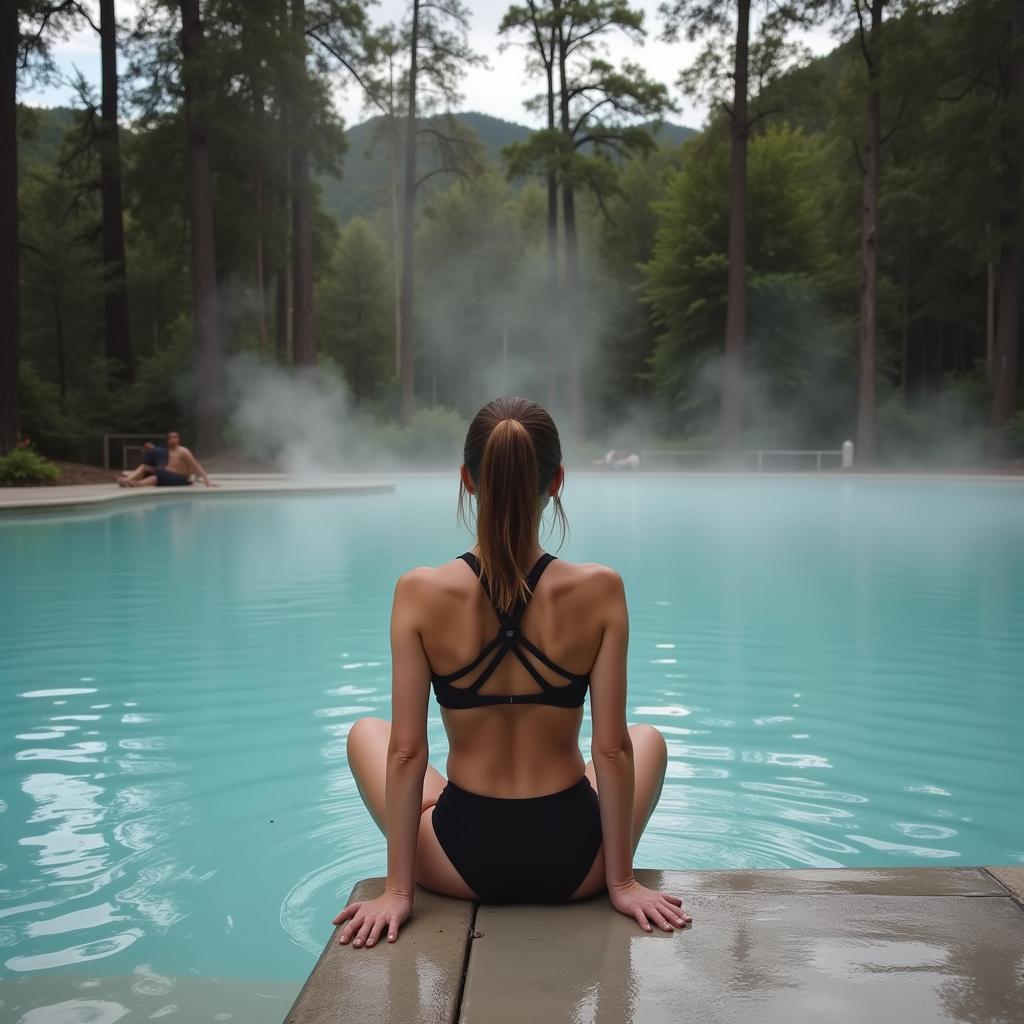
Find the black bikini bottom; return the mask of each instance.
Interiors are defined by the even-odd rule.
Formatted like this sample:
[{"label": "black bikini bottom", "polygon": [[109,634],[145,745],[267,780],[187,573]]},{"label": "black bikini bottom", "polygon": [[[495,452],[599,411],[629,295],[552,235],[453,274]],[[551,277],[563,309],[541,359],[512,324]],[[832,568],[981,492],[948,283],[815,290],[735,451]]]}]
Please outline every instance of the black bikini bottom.
[{"label": "black bikini bottom", "polygon": [[561,792],[534,798],[494,798],[471,793],[449,782],[438,799],[431,819],[440,845],[462,878],[484,903],[533,902],[556,903],[568,900],[586,877],[603,843],[598,798],[586,776],[580,782]]}]

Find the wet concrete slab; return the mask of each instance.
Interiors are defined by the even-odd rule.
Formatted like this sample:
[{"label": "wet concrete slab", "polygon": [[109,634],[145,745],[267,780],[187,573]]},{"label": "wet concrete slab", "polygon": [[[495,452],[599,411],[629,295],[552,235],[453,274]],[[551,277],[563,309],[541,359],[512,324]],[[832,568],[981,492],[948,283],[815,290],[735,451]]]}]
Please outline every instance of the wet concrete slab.
[{"label": "wet concrete slab", "polygon": [[[416,917],[397,945],[361,951],[330,944],[286,1021],[313,1024],[412,1020],[489,1024],[533,1021],[653,1024],[690,1020],[736,1024],[808,1024],[856,1022],[1019,1024],[1024,1020],[1024,908],[1011,896],[1012,885],[1024,885],[1024,868],[915,869],[637,872],[643,883],[679,894],[695,919],[683,932],[643,934],[631,921],[611,910],[604,897],[569,906],[482,906],[421,894]],[[367,890],[380,891],[378,879]]]},{"label": "wet concrete slab", "polygon": [[994,866],[984,869],[992,876],[1019,902],[1024,904],[1024,865],[1003,867]]},{"label": "wet concrete slab", "polygon": [[884,896],[1006,896],[1005,888],[984,868],[967,867],[963,868],[794,869],[768,870],[637,871],[637,876],[647,886],[677,890],[682,898],[688,894],[777,893],[816,895],[835,893],[850,895],[860,894]]},{"label": "wet concrete slab", "polygon": [[741,895],[695,895],[686,901],[695,922],[681,933],[644,935],[624,917],[610,919],[600,900],[561,914],[561,908],[480,908],[460,1016],[462,1024],[499,1024],[522,1021],[671,1022],[687,1019],[734,1024],[797,1024],[804,1021],[897,1022],[981,1021],[1010,1024],[1024,1020],[1024,913],[1009,898],[973,899],[927,896],[791,895],[753,892]]},{"label": "wet concrete slab", "polygon": [[347,475],[317,477],[312,479],[292,478],[277,474],[219,475],[214,476],[216,487],[210,488],[197,484],[187,487],[157,488],[119,488],[114,481],[117,473],[111,471],[111,484],[63,485],[39,487],[0,487],[0,514],[7,514],[104,508],[122,508],[140,503],[167,500],[223,499],[229,496],[252,495],[272,496],[276,495],[347,494],[386,493],[394,490],[394,483],[379,478]]},{"label": "wet concrete slab", "polygon": [[[465,959],[475,910],[471,902],[446,898],[420,889],[415,897],[415,916],[403,929],[398,943],[381,942],[372,949],[357,949],[337,943],[338,928],[325,947],[315,967],[284,1021],[288,1024],[356,1024],[406,1024],[410,1022],[445,1024],[456,1019]],[[348,901],[372,899],[381,893],[384,879],[370,879],[357,883]]]}]

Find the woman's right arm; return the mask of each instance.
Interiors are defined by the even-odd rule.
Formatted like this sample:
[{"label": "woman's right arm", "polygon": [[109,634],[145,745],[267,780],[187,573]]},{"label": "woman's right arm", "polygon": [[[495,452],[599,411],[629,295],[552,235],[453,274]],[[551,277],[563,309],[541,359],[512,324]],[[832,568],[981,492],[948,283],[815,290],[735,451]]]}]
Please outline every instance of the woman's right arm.
[{"label": "woman's right arm", "polygon": [[634,762],[626,716],[628,616],[622,579],[615,573],[607,569],[607,594],[603,604],[607,610],[601,645],[591,673],[592,757],[598,785],[605,863],[606,886],[613,906],[622,913],[635,918],[644,930],[652,931],[651,922],[666,931],[684,924],[679,907],[680,899],[645,888],[633,877]]}]

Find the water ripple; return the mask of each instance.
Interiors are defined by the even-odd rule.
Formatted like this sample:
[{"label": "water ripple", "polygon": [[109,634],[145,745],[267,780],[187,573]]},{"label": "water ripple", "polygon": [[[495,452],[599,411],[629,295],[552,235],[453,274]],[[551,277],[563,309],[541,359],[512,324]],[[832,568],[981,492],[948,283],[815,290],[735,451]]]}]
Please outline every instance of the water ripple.
[{"label": "water ripple", "polygon": [[[250,1024],[284,1017],[287,997],[266,1017],[264,979],[278,979],[294,995],[355,880],[383,872],[385,848],[345,765],[345,737],[362,714],[390,716],[388,614],[394,579],[411,565],[437,562],[466,546],[451,521],[448,484],[403,481],[394,497],[167,504],[123,514],[0,522],[0,620],[6,625],[0,739],[0,954],[4,1007],[14,1006],[22,1022],[208,1018],[222,1012]],[[615,564],[625,579],[631,609],[630,719],[657,725],[668,740],[669,764],[661,802],[639,847],[638,864],[666,868],[751,868],[1024,862],[1019,734],[1024,698],[1019,678],[1024,652],[1024,500],[1006,488],[929,486],[863,481],[695,481],[647,478],[574,481],[567,496],[575,530],[564,557]],[[433,705],[428,724],[432,764],[444,767],[445,737]],[[240,979],[229,992],[213,975]]]}]

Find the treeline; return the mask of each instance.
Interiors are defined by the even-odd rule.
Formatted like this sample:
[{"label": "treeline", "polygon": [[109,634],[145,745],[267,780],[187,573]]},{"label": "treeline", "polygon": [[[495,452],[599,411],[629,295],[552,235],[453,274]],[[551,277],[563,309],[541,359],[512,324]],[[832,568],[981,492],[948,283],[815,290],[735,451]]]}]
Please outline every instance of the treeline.
[{"label": "treeline", "polygon": [[[410,3],[402,25],[372,26],[362,0],[190,0],[144,3],[129,23],[113,4],[19,2],[0,26],[0,304],[13,312],[0,328],[0,452],[27,434],[49,455],[92,458],[103,430],[152,431],[177,423],[207,452],[231,443],[225,367],[241,354],[344,379],[355,404],[378,421],[411,423],[418,407],[448,408],[464,418],[495,392],[524,391],[552,407],[574,439],[734,450],[754,446],[831,447],[854,436],[861,464],[898,459],[961,461],[1024,450],[1024,404],[1018,387],[1024,140],[1024,0],[766,4],[677,2],[652,26],[623,0],[532,0],[508,8],[500,33],[525,48],[542,128],[505,149],[497,166],[456,109],[463,72],[481,58],[467,46],[468,11],[457,2]],[[345,174],[346,136],[333,100],[339,86],[359,92],[374,118],[373,149],[384,158],[376,208],[343,223],[326,209],[320,181]],[[71,27],[94,28],[104,70],[99,89],[79,80],[75,111],[38,111],[15,105],[17,85],[54,72],[48,47]],[[699,56],[671,86],[651,80],[638,63],[609,64],[600,44],[617,34],[641,40],[646,30],[701,40]],[[706,98],[712,111],[704,132],[679,146],[662,143],[651,124],[671,115],[679,90]],[[810,23],[831,24],[839,42],[832,55],[811,60],[791,41]],[[451,419],[435,411],[414,422],[451,433]]]}]

